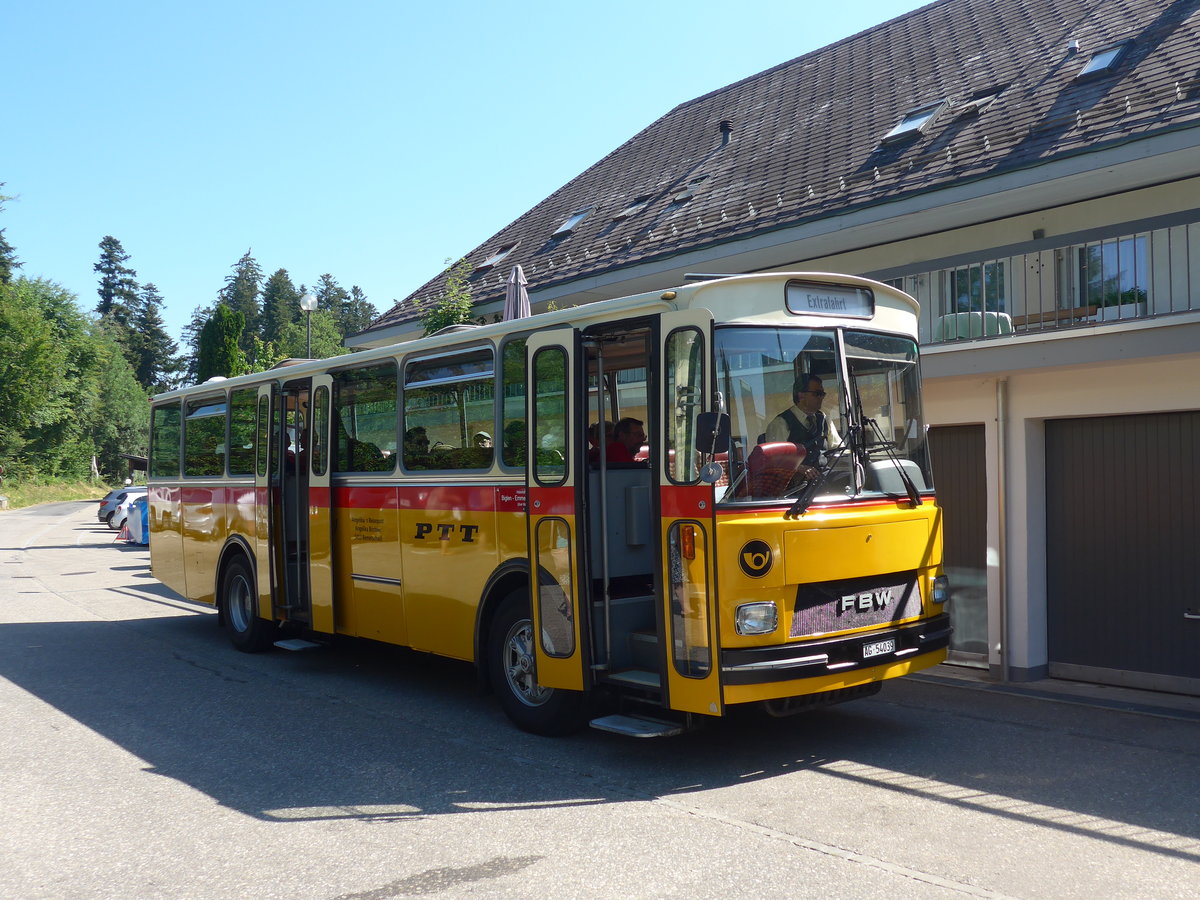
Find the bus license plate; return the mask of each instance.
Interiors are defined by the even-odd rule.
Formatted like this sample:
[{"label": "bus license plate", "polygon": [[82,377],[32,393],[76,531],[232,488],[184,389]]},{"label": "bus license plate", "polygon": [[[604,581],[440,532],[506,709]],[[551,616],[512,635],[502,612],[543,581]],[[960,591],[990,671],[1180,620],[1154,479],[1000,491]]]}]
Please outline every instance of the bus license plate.
[{"label": "bus license plate", "polygon": [[893,638],[864,644],[862,650],[863,659],[868,659],[874,657],[895,652],[896,648],[896,639]]}]

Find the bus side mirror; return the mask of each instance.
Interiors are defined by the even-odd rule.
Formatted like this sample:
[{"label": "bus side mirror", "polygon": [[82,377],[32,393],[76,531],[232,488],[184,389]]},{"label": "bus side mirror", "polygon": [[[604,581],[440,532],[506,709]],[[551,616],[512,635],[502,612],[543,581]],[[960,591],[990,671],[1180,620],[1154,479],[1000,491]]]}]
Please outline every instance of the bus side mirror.
[{"label": "bus side mirror", "polygon": [[729,449],[730,429],[730,418],[727,414],[712,412],[706,412],[698,415],[696,419],[696,449],[700,452],[706,454],[726,453]]}]

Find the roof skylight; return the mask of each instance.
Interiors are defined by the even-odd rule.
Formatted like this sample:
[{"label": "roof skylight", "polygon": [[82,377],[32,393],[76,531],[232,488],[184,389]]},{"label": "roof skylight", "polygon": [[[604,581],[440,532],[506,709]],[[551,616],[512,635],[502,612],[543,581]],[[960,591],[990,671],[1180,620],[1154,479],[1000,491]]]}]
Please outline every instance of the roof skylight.
[{"label": "roof skylight", "polygon": [[556,238],[568,235],[591,213],[591,207],[579,210],[572,214],[567,220],[562,223],[552,236]]},{"label": "roof skylight", "polygon": [[503,245],[491,256],[476,267],[477,272],[492,268],[497,265],[507,257],[518,244],[514,242]]},{"label": "roof skylight", "polygon": [[1095,52],[1075,78],[1083,78],[1111,71],[1117,64],[1129,45],[1128,41],[1116,45],[1104,48]]},{"label": "roof skylight", "polygon": [[881,143],[888,144],[900,141],[924,132],[925,129],[941,111],[947,103],[944,99],[939,101],[916,108],[906,113],[898,124],[881,139]]},{"label": "roof skylight", "polygon": [[634,215],[647,206],[651,198],[648,194],[636,198],[627,205],[623,210],[613,217],[614,221],[624,220]]}]

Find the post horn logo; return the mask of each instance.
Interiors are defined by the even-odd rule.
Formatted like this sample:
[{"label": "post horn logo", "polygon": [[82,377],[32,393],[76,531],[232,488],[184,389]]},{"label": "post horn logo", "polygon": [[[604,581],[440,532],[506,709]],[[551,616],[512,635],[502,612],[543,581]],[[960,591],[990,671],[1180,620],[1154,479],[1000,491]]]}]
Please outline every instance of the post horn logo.
[{"label": "post horn logo", "polygon": [[772,552],[770,547],[765,541],[755,540],[746,543],[742,548],[739,555],[739,563],[742,570],[747,576],[754,578],[762,577],[770,570],[772,563]]}]

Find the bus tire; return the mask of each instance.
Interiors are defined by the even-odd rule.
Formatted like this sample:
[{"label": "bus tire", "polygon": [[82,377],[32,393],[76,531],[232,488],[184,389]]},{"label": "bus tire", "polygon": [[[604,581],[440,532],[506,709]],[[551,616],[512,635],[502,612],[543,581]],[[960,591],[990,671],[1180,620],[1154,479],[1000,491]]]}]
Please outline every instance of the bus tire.
[{"label": "bus tire", "polygon": [[257,616],[258,595],[251,567],[245,557],[239,554],[229,562],[222,577],[221,590],[221,606],[224,620],[229,629],[231,642],[236,649],[249,653],[259,652],[272,646],[276,636],[276,624]]},{"label": "bus tire", "polygon": [[502,603],[494,617],[490,628],[488,660],[491,682],[506,715],[521,730],[544,736],[561,736],[578,730],[583,725],[585,710],[583,693],[543,687],[537,684],[534,656],[534,628],[529,607],[528,593],[523,589],[509,595]]}]

